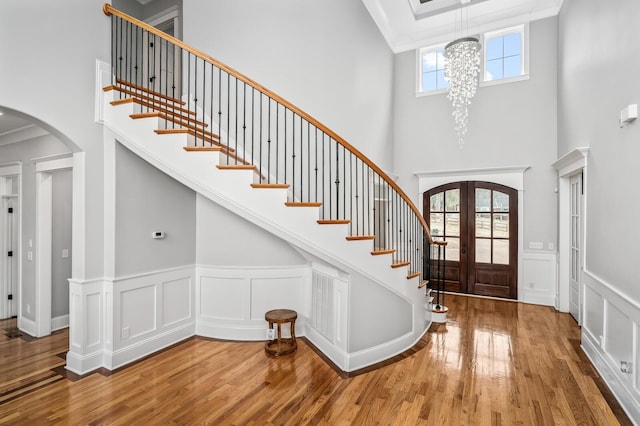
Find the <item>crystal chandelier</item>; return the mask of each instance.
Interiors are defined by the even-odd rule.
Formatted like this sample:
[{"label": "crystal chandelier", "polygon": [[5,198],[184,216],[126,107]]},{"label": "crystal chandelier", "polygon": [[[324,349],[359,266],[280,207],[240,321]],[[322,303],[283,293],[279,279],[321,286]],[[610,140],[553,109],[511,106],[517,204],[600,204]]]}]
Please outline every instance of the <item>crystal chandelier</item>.
[{"label": "crystal chandelier", "polygon": [[477,38],[471,37],[465,37],[454,40],[445,46],[445,77],[449,84],[447,98],[452,101],[453,109],[453,116],[459,144],[461,149],[464,143],[464,137],[467,131],[468,109],[472,98],[475,94],[478,86],[478,79],[480,67],[480,50],[481,46]]}]

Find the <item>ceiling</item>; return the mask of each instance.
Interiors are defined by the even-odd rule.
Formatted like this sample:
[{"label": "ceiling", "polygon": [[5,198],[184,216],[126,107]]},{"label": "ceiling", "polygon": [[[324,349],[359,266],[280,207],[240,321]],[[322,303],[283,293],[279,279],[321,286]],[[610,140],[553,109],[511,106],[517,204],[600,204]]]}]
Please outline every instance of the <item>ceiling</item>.
[{"label": "ceiling", "polygon": [[396,53],[414,49],[420,47],[444,43],[460,37],[507,27],[557,15],[564,0],[433,0],[425,2],[418,0],[362,0],[391,48]]},{"label": "ceiling", "polygon": [[0,146],[22,141],[47,134],[48,132],[36,125],[34,120],[22,114],[6,109],[0,108],[0,138]]}]

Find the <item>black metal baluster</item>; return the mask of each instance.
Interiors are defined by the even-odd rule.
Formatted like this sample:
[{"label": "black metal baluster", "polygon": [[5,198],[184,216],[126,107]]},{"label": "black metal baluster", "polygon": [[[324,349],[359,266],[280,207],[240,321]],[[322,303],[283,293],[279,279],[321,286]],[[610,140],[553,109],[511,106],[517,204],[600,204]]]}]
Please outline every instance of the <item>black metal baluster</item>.
[{"label": "black metal baluster", "polygon": [[271,99],[272,98],[268,97],[268,111],[267,134],[267,172],[267,183],[270,183],[271,175],[270,162],[271,164]]},{"label": "black metal baluster", "polygon": [[336,178],[335,182],[336,186],[336,219],[340,219],[339,208],[340,182],[339,173],[340,169],[339,158],[340,145],[338,141],[336,141]]},{"label": "black metal baluster", "polygon": [[[230,100],[231,96],[230,91],[230,83],[231,75],[228,73],[226,73],[227,79],[227,109],[226,113],[227,117],[227,147],[230,148],[230,135],[231,131],[230,126]],[[230,161],[230,150],[228,150],[227,155],[227,165],[229,165]]]}]

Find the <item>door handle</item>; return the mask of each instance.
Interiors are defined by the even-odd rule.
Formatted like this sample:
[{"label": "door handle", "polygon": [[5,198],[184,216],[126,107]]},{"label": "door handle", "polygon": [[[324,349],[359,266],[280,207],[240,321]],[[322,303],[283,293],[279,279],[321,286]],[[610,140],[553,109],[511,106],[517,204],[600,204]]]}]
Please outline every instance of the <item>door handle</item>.
[{"label": "door handle", "polygon": [[461,249],[461,253],[464,254],[466,254],[466,247],[462,247]]}]

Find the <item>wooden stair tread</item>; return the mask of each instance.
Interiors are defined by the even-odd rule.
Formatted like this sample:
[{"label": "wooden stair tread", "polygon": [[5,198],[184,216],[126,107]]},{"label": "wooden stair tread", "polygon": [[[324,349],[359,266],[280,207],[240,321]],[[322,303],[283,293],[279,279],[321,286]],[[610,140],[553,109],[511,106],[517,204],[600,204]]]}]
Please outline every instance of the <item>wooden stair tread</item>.
[{"label": "wooden stair tread", "polygon": [[280,184],[260,183],[252,183],[251,186],[252,188],[261,189],[286,189],[290,187],[290,185],[288,184]]},{"label": "wooden stair tread", "polygon": [[204,127],[208,127],[208,124],[195,120],[186,120],[180,116],[167,114],[163,112],[159,111],[152,111],[154,112],[135,113],[130,115],[131,119],[154,118],[161,118],[168,121],[178,124],[183,127],[185,127],[197,133],[203,133],[203,130],[198,129],[198,126],[202,128]]},{"label": "wooden stair tread", "polygon": [[322,206],[322,202],[285,202],[286,207],[318,207]]},{"label": "wooden stair tread", "polygon": [[169,104],[182,105],[186,105],[187,102],[163,96],[154,97],[134,90],[114,85],[103,87],[103,91],[107,92],[113,90],[141,99],[158,102],[163,102]]},{"label": "wooden stair tread", "polygon": [[258,168],[254,165],[240,164],[232,165],[234,164],[220,164],[216,165],[217,168],[223,170],[254,170]]},{"label": "wooden stair tread", "polygon": [[166,102],[151,99],[151,100],[142,99],[137,97],[132,97],[130,98],[124,98],[116,100],[110,102],[110,104],[114,106],[121,105],[129,103],[136,103],[139,105],[171,114],[175,111],[179,111],[179,115],[186,115],[195,116],[196,114],[195,112],[179,106],[172,105]]},{"label": "wooden stair tread", "polygon": [[378,255],[391,254],[395,253],[396,250],[394,249],[388,249],[384,250],[379,250],[373,251],[372,250],[371,255]]},{"label": "wooden stair tread", "polygon": [[405,266],[407,266],[411,264],[411,262],[407,261],[405,262],[399,262],[391,265],[392,268],[399,268]]},{"label": "wooden stair tread", "polygon": [[348,219],[337,219],[335,220],[317,220],[317,223],[321,225],[325,225],[344,224],[348,224],[352,221]]},{"label": "wooden stair tread", "polygon": [[369,240],[373,240],[375,239],[375,235],[351,235],[353,236],[348,236],[347,235],[346,240],[350,241]]},{"label": "wooden stair tread", "polygon": [[[180,128],[158,129],[154,130],[154,132],[161,135],[164,134],[181,134],[185,133],[190,135],[195,136],[195,132],[189,128],[181,127]],[[200,129],[197,137],[205,142],[221,148],[225,151],[234,152],[235,150],[220,143],[215,139],[208,137],[203,139]],[[217,139],[217,135],[207,132],[216,137]]]},{"label": "wooden stair tread", "polygon": [[164,99],[177,104],[186,105],[187,102],[153,90],[143,86],[137,85],[131,82],[125,81],[127,80],[117,79],[115,87],[120,87],[117,85],[125,86],[136,91],[144,93],[153,97]]},{"label": "wooden stair tread", "polygon": [[418,288],[422,288],[426,286],[426,284],[427,286],[429,282],[428,280],[424,280],[419,283]]},{"label": "wooden stair tread", "polygon": [[208,147],[204,146],[186,146],[182,148],[188,152],[218,152],[223,150],[223,148],[218,146],[212,146]]},{"label": "wooden stair tread", "polygon": [[417,277],[421,275],[421,272],[413,272],[415,273],[410,273],[407,277],[407,279],[411,279]]}]

